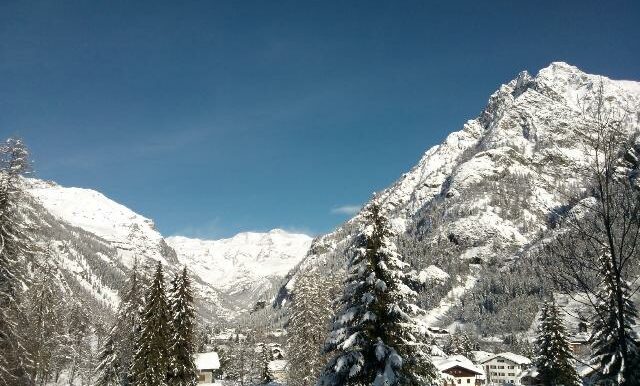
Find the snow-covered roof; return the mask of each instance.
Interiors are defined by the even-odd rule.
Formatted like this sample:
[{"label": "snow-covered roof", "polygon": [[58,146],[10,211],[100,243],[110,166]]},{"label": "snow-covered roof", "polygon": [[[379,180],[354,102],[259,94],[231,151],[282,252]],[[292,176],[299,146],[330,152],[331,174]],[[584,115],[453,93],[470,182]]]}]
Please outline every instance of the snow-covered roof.
[{"label": "snow-covered roof", "polygon": [[195,354],[195,362],[197,370],[216,370],[220,368],[220,364],[219,357],[217,352],[210,352],[206,353],[199,353]]},{"label": "snow-covered roof", "polygon": [[456,367],[462,368],[469,371],[483,376],[484,372],[481,368],[473,364],[473,362],[464,356],[460,355],[455,355],[450,357],[439,360],[434,361],[434,364],[439,371],[442,372],[449,370]]},{"label": "snow-covered roof", "polygon": [[484,351],[472,351],[473,359],[474,363],[482,363],[486,360],[490,358],[495,356],[495,354],[490,352]]},{"label": "snow-covered roof", "polygon": [[270,371],[284,371],[288,362],[285,360],[273,360],[269,362],[268,367]]},{"label": "snow-covered roof", "polygon": [[516,354],[509,352],[503,352],[484,359],[481,363],[485,363],[496,358],[502,358],[512,362],[520,365],[524,365],[531,364],[531,360],[528,358],[521,355]]}]

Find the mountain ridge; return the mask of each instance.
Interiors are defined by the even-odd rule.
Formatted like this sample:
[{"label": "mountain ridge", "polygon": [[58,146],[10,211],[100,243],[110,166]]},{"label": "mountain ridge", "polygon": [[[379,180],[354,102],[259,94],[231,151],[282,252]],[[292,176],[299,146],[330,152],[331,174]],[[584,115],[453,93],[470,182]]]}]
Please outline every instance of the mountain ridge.
[{"label": "mountain ridge", "polygon": [[[385,209],[395,230],[399,235],[400,249],[417,270],[434,264],[450,275],[449,283],[433,290],[434,294],[424,294],[421,305],[428,310],[442,308],[452,316],[431,315],[431,319],[444,322],[463,319],[468,311],[442,305],[454,303],[466,297],[478,303],[482,296],[474,294],[477,281],[484,290],[482,281],[494,274],[488,267],[505,270],[509,261],[513,261],[543,233],[548,230],[549,210],[567,204],[558,191],[584,188],[584,183],[579,177],[579,171],[591,162],[584,151],[591,121],[588,117],[600,88],[609,108],[625,120],[624,126],[637,132],[640,119],[640,83],[584,73],[576,67],[563,62],[553,62],[533,76],[524,71],[495,91],[490,97],[486,106],[476,118],[468,120],[459,131],[451,132],[443,142],[428,149],[413,168],[371,199]],[[319,270],[340,274],[343,270],[350,243],[362,220],[360,212],[333,231],[316,238],[304,260],[283,280],[275,306],[282,306],[295,290],[295,279],[302,271]],[[520,323],[527,324],[532,311],[528,309],[522,312]],[[482,304],[473,304],[478,314],[487,313]],[[536,292],[535,283],[528,283]]]},{"label": "mountain ridge", "polygon": [[[44,242],[56,246],[54,250],[60,267],[97,298],[104,301],[106,307],[114,309],[118,302],[118,287],[136,260],[144,268],[150,266],[155,261],[162,261],[170,275],[186,265],[194,277],[199,300],[207,311],[207,318],[233,319],[252,310],[257,301],[269,301],[274,286],[302,257],[311,241],[308,235],[289,233],[278,228],[265,233],[253,232],[244,232],[227,239],[213,240],[200,240],[183,237],[163,237],[155,227],[153,221],[110,199],[100,192],[88,188],[65,187],[53,182],[29,178],[24,180],[25,190],[36,204],[37,217],[49,219],[42,225],[47,229],[64,224],[73,227],[71,231],[58,230]],[[75,249],[82,248],[71,234],[83,233],[82,240],[89,238],[105,245],[106,250],[90,257],[81,256]],[[218,258],[220,254],[233,255],[233,263],[230,267],[224,259]],[[119,281],[111,283],[100,278],[104,275],[119,277]],[[186,245],[190,247],[188,254],[175,249]],[[273,265],[270,270],[263,269],[264,262]],[[100,272],[95,268],[97,259],[101,261]],[[204,244],[205,249],[197,249],[194,244]],[[229,274],[229,268],[235,268],[235,276]]]}]

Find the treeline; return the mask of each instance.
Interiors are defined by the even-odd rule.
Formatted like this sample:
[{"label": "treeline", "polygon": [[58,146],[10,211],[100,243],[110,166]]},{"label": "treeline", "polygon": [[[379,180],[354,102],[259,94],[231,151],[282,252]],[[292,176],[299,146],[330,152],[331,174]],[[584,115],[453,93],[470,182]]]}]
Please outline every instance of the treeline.
[{"label": "treeline", "polygon": [[[191,285],[186,269],[176,275],[166,292],[160,263],[150,280],[143,280],[136,266],[120,294],[121,302],[114,322],[105,295],[99,296],[102,282],[90,272],[101,272],[112,287],[122,288],[124,266],[106,266],[103,260],[95,256],[100,253],[115,254],[109,247],[79,230],[57,224],[24,190],[27,183],[25,179],[32,171],[27,147],[21,139],[9,139],[0,146],[0,386],[42,386],[48,383],[63,383],[71,385],[194,385],[197,379],[193,357],[195,349],[195,315]],[[74,273],[61,269],[60,255],[73,255],[84,269]],[[67,242],[54,242],[61,233],[65,234]],[[113,324],[110,330],[104,327]]]},{"label": "treeline", "polygon": [[86,305],[82,301],[68,297],[69,286],[65,278],[57,268],[56,260],[49,245],[35,238],[34,225],[26,216],[24,207],[28,207],[28,201],[23,191],[22,177],[31,173],[31,164],[27,147],[20,139],[9,139],[0,146],[0,385],[14,386],[29,385],[42,385],[50,381],[57,381],[64,370],[69,383],[78,380],[84,384],[89,381],[95,364],[91,340],[98,334],[97,327],[100,323],[88,313]]},{"label": "treeline", "polygon": [[138,272],[136,263],[122,293],[115,324],[111,329],[100,353],[96,386],[191,386],[197,384],[197,371],[194,360],[196,348],[196,315],[190,279],[186,267],[172,279],[170,289],[166,290],[162,263],[158,262],[154,273],[146,285]]}]

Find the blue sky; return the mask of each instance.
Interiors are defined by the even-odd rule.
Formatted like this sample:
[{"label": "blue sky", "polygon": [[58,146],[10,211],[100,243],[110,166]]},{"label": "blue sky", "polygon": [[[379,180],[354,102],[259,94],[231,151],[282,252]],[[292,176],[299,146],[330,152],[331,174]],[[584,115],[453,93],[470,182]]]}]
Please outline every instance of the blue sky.
[{"label": "blue sky", "polygon": [[277,227],[314,234],[326,232],[348,218],[350,212],[415,164],[423,152],[480,112],[492,91],[524,69],[534,72],[556,60],[564,60],[587,71],[617,78],[640,79],[640,2],[636,1],[441,1],[147,1],[5,1],[0,1],[0,136],[20,135],[31,145],[38,176],[67,185],[93,188],[153,219],[162,233],[217,238],[248,230],[266,230]]}]

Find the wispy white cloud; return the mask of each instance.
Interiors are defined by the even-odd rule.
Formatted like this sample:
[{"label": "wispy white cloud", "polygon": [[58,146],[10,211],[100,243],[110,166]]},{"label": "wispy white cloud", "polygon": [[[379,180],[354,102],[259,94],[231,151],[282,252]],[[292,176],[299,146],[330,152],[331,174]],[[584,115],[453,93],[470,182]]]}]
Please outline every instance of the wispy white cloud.
[{"label": "wispy white cloud", "polygon": [[361,206],[357,205],[342,205],[344,206],[340,206],[332,208],[330,212],[333,214],[348,215],[354,215],[358,213],[361,209]]}]

